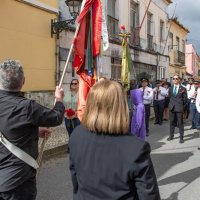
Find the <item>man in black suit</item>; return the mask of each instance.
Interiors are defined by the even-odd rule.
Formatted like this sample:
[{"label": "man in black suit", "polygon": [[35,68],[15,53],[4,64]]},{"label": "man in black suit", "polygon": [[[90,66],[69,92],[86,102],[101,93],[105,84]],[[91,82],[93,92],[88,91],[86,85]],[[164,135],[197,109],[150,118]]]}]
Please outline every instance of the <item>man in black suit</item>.
[{"label": "man in black suit", "polygon": [[179,76],[178,75],[174,75],[173,80],[174,85],[169,89],[169,95],[170,99],[169,106],[170,116],[169,114],[170,124],[170,135],[168,139],[167,140],[169,141],[173,139],[174,137],[174,132],[176,124],[178,124],[180,135],[180,139],[179,143],[184,143],[184,138],[183,140],[184,135],[183,116],[184,107],[185,107],[187,99],[186,89],[182,86],[181,87],[180,80],[181,80]]}]

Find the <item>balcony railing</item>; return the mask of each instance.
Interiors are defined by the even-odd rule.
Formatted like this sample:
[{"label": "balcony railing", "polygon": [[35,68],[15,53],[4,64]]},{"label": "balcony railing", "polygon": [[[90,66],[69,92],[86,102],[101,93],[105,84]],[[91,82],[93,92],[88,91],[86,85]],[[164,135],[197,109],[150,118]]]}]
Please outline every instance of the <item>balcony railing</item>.
[{"label": "balcony railing", "polygon": [[118,34],[119,30],[118,31],[119,27],[118,29],[119,20],[108,15],[107,18],[108,16],[107,20],[108,19],[107,23],[108,29],[109,38],[116,39],[118,39],[119,38],[117,34]]},{"label": "balcony railing", "polygon": [[174,59],[175,57],[174,62],[177,64],[185,65],[185,53],[177,50],[176,52],[175,50],[175,56]]},{"label": "balcony railing", "polygon": [[131,33],[130,44],[134,46],[140,46],[140,39],[139,32],[140,28],[138,27],[136,28],[131,28]]},{"label": "balcony railing", "polygon": [[153,36],[148,34],[147,35],[147,47],[149,50],[153,50]]}]

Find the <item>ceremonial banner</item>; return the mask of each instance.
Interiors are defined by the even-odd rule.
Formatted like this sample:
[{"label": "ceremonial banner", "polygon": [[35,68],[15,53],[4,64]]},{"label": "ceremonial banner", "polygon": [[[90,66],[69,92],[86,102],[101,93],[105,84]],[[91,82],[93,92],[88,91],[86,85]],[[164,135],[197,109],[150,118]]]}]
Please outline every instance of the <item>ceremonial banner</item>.
[{"label": "ceremonial banner", "polygon": [[77,111],[78,117],[81,121],[83,115],[87,98],[87,94],[96,81],[96,67],[97,57],[100,53],[101,42],[102,28],[102,6],[100,0],[87,0],[84,8],[78,18],[78,22],[80,25],[79,31],[76,38],[74,40],[74,61],[73,65],[75,69],[77,74],[80,76],[79,93],[78,107]]},{"label": "ceremonial banner", "polygon": [[106,51],[108,49],[109,45],[109,39],[107,27],[105,13],[104,9],[102,7],[102,33],[103,47],[103,51]]},{"label": "ceremonial banner", "polygon": [[130,88],[130,72],[132,71],[133,67],[133,65],[130,52],[129,47],[127,43],[127,39],[128,38],[124,37],[122,39],[122,66],[121,79],[123,86],[127,92]]}]

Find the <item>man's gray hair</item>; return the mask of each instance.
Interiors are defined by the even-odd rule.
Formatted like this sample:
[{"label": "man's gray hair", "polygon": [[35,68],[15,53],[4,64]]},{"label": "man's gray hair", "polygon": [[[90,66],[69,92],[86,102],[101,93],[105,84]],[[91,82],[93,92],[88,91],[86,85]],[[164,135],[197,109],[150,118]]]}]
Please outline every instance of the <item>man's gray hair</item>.
[{"label": "man's gray hair", "polygon": [[6,60],[1,63],[0,64],[0,88],[4,90],[11,91],[20,91],[23,85],[24,81],[24,72],[22,66],[19,61],[15,60],[9,60],[11,59],[7,60]]}]

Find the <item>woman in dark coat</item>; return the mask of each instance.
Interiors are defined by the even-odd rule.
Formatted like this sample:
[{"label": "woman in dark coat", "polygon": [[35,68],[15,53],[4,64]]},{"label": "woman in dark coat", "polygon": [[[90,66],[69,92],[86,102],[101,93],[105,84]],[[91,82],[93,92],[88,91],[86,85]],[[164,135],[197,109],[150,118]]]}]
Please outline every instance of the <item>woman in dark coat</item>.
[{"label": "woman in dark coat", "polygon": [[82,124],[76,128],[70,138],[69,144],[70,148],[70,167],[72,178],[74,196],[74,200],[156,200],[160,200],[160,197],[157,182],[154,170],[150,156],[150,147],[148,143],[136,137],[129,134],[129,111],[125,92],[117,82],[105,80],[106,81],[101,81],[93,86],[90,91],[88,97],[84,115],[82,120]]}]

